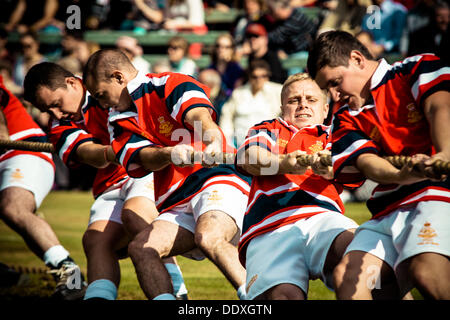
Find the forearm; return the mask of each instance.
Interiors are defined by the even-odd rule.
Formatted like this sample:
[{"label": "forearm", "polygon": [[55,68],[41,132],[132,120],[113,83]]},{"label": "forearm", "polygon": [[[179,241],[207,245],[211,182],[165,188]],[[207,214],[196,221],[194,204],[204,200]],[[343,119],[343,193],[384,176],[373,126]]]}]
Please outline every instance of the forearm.
[{"label": "forearm", "polygon": [[391,163],[375,154],[366,153],[361,155],[357,158],[356,165],[359,170],[363,173],[365,177],[381,184],[399,184],[403,182],[399,180],[399,174],[400,170],[394,167]]},{"label": "forearm", "polygon": [[108,166],[112,162],[111,155],[111,147],[109,146],[98,144],[91,142],[86,142],[77,147],[76,154],[76,158],[75,160],[81,163],[87,164],[92,166],[96,168],[104,168]]},{"label": "forearm", "polygon": [[8,131],[6,119],[2,110],[0,108],[0,139],[9,140],[9,131]]},{"label": "forearm", "polygon": [[274,175],[280,173],[280,156],[273,153],[263,148],[256,146],[251,146],[240,155],[237,161],[238,166],[239,166],[248,173],[255,176],[266,175]]},{"label": "forearm", "polygon": [[55,15],[57,11],[59,6],[58,1],[54,0],[48,0],[46,3],[44,10],[44,16],[30,27],[32,30],[37,31],[45,27],[49,24],[50,24]]},{"label": "forearm", "polygon": [[136,6],[146,18],[153,22],[159,24],[163,22],[164,16],[162,10],[156,10],[151,8],[146,5],[144,1],[140,0],[136,0],[135,2]]},{"label": "forearm", "polygon": [[208,146],[210,144],[217,141],[222,139],[221,130],[213,120],[207,108],[199,107],[201,108],[195,108],[187,112],[185,119],[185,123],[191,126],[194,130],[194,134],[198,134],[201,133],[196,131],[201,129],[202,136],[196,138],[200,138],[204,144]]},{"label": "forearm", "polygon": [[450,159],[450,92],[439,91],[427,98],[424,103],[425,114],[430,126],[430,133],[433,145],[438,153],[442,151],[447,157],[449,161]]},{"label": "forearm", "polygon": [[135,159],[135,161],[149,171],[158,171],[163,169],[172,163],[171,158],[172,147],[148,147],[141,149]]}]

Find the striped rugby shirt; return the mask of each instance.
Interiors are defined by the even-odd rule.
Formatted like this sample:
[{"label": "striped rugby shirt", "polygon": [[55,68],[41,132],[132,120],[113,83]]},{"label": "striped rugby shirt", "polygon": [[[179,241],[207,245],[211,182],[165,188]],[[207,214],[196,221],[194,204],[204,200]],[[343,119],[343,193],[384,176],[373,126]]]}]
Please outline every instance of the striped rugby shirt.
[{"label": "striped rugby shirt", "polygon": [[[281,227],[326,211],[334,211],[343,215],[345,209],[339,195],[342,190],[341,185],[336,185],[322,177],[314,174],[309,168],[304,175],[287,174],[253,176],[248,205],[244,218],[243,229],[239,245],[239,256],[241,263],[245,264],[245,254],[248,243],[254,237]],[[281,118],[265,121],[250,128],[247,138],[237,152],[242,153],[248,148],[255,145],[265,149],[275,154],[287,154],[300,149],[310,154],[326,149],[330,150],[330,127],[322,125],[310,126],[299,129]]]},{"label": "striped rugby shirt", "polygon": [[[82,120],[75,122],[64,120],[53,120],[50,132],[50,140],[54,146],[57,154],[67,166],[77,166],[78,164],[73,158],[79,145],[89,141],[105,145],[110,145],[110,136],[108,130],[108,110],[102,109],[94,98],[90,95],[88,91],[85,91],[85,100],[81,109],[82,113]],[[93,184],[93,195],[96,198],[107,190],[114,187],[128,178],[125,169],[121,166],[115,164],[111,164],[106,167],[98,169]]]},{"label": "striped rugby shirt", "polygon": [[[20,141],[41,142],[47,142],[48,140],[47,136],[41,128],[35,122],[17,97],[14,96],[4,85],[2,77],[0,75],[0,88],[5,96],[2,99],[1,107],[6,119],[10,140]],[[41,152],[36,152],[17,150],[11,149],[0,155],[0,161],[3,161],[12,157],[26,154],[40,157],[50,163],[54,166],[51,153]]]},{"label": "striped rugby shirt", "polygon": [[[373,153],[381,156],[390,155],[402,155],[411,156],[418,153],[431,155],[435,153],[432,143],[429,125],[425,117],[423,109],[423,101],[433,93],[441,90],[448,91],[450,87],[450,68],[443,63],[439,58],[431,54],[424,54],[410,57],[390,65],[382,59],[371,79],[371,92],[373,100],[357,111],[351,111],[346,104],[335,113],[332,128],[332,158],[335,177],[339,182],[361,185],[365,178],[355,167],[355,162],[358,156],[363,153]],[[450,201],[450,182],[448,178],[445,182],[426,181],[404,186],[393,184],[377,186],[367,204],[374,218],[379,218],[400,207],[421,201],[431,200]]]},{"label": "striped rugby shirt", "polygon": [[[204,107],[209,109],[214,120],[217,114],[208,97],[209,89],[192,77],[177,73],[168,72],[157,74],[148,74],[140,73],[126,85],[133,102],[131,109],[124,112],[111,112],[109,120],[111,128],[113,149],[119,162],[124,166],[131,177],[141,177],[150,173],[133,160],[141,149],[151,146],[156,147],[175,146],[181,142],[190,144],[197,150],[206,147],[200,142],[195,142],[192,128],[184,122],[186,113],[193,108]],[[245,194],[249,194],[249,178],[236,171],[234,165],[223,164],[213,168],[204,168],[198,164],[188,167],[178,167],[171,164],[163,169],[154,172],[155,196],[155,202],[160,213],[168,210],[178,205],[186,203],[194,196],[208,186],[216,184],[229,184],[241,190]],[[222,132],[224,151],[236,150],[228,145]]]}]

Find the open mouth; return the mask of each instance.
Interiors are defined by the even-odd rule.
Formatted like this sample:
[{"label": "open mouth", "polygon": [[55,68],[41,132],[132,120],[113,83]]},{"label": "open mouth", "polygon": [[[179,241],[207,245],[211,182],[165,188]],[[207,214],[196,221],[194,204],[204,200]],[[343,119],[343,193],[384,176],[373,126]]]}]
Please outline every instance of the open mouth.
[{"label": "open mouth", "polygon": [[295,118],[311,118],[311,115],[309,114],[299,114],[295,115]]}]

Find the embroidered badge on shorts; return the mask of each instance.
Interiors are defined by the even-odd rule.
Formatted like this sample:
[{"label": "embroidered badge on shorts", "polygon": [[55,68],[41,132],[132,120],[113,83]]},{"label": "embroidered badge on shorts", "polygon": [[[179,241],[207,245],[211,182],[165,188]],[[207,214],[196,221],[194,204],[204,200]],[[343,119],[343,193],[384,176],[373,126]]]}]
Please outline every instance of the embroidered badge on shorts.
[{"label": "embroidered badge on shorts", "polygon": [[220,196],[217,190],[213,190],[211,194],[209,195],[208,200],[209,203],[213,203],[216,204],[220,202],[223,198],[224,197]]},{"label": "embroidered badge on shorts", "polygon": [[22,173],[21,173],[19,168],[17,168],[11,175],[11,180],[19,181],[23,179],[24,177]]},{"label": "embroidered badge on shorts", "polygon": [[424,225],[420,231],[418,235],[418,236],[422,238],[422,241],[417,244],[419,245],[430,244],[434,245],[438,245],[439,244],[433,241],[433,240],[437,235],[437,234],[433,228],[431,227],[431,223],[427,222],[425,222]]}]

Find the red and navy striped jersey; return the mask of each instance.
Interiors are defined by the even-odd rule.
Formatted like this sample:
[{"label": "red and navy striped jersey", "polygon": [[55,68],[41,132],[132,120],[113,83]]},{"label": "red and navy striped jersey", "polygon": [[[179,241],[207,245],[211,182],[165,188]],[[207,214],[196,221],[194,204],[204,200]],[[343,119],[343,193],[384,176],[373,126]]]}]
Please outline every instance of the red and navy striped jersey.
[{"label": "red and navy striped jersey", "polygon": [[[336,185],[322,177],[314,174],[309,168],[304,175],[285,174],[253,176],[248,205],[244,218],[243,227],[239,245],[239,256],[242,264],[245,265],[245,254],[247,245],[251,239],[259,235],[281,227],[326,211],[344,212],[344,207],[339,195],[342,190],[342,186]],[[242,153],[251,146],[258,146],[276,154],[287,154],[299,150],[305,151],[310,154],[331,148],[330,127],[321,125],[298,128],[280,118],[269,121],[265,121],[250,128],[247,138],[237,152]]]},{"label": "red and navy striped jersey", "polygon": [[[17,97],[12,94],[4,85],[2,77],[0,75],[0,90],[2,90],[2,100],[1,107],[6,119],[10,140],[18,140],[34,142],[47,142],[48,140],[47,136],[41,128],[35,122]],[[16,150],[11,149],[0,155],[0,161],[5,160],[17,155],[26,154],[37,156],[49,162],[54,166],[51,153]]]},{"label": "red and navy striped jersey", "polygon": [[[82,113],[83,119],[77,122],[65,120],[53,120],[50,132],[50,139],[55,148],[55,151],[67,166],[76,166],[78,164],[74,157],[77,147],[81,144],[90,141],[105,145],[110,145],[110,138],[108,130],[108,110],[102,109],[94,98],[85,90],[85,100],[81,109]],[[93,192],[95,198],[111,187],[128,178],[125,169],[119,165],[111,164],[104,168],[98,169],[93,184]]]},{"label": "red and navy striped jersey", "polygon": [[[208,97],[209,89],[192,77],[176,73],[169,72],[158,74],[147,74],[139,73],[127,86],[133,102],[131,109],[121,113],[111,113],[109,118],[112,137],[112,145],[118,159],[131,177],[141,177],[150,173],[134,161],[135,157],[141,149],[150,146],[157,147],[174,146],[180,143],[191,144],[195,150],[200,151],[205,147],[201,141],[196,142],[192,128],[184,122],[185,114],[193,108],[204,107],[209,109],[214,120],[217,114]],[[203,188],[213,184],[231,184],[247,194],[249,190],[249,183],[247,178],[236,171],[234,165],[223,164],[213,168],[205,168],[197,164],[191,167],[178,167],[170,165],[161,170],[154,172],[155,196],[157,208],[162,212],[188,201]],[[223,146],[225,152],[236,152],[226,142],[222,132]]]},{"label": "red and navy striped jersey", "polygon": [[[430,54],[423,54],[410,57],[391,65],[382,59],[371,79],[371,93],[373,99],[359,110],[353,112],[346,105],[339,109],[334,116],[332,131],[332,158],[335,176],[340,182],[351,183],[357,186],[362,184],[365,178],[354,165],[358,156],[363,153],[374,153],[381,156],[392,155],[402,155],[411,156],[418,153],[431,155],[435,153],[430,134],[430,129],[423,110],[423,101],[432,94],[440,90],[450,91],[450,68],[443,63],[438,57]],[[374,191],[367,204],[374,218],[378,218],[387,214],[398,207],[411,204],[420,201],[433,200],[450,201],[449,183],[448,179],[446,182],[437,182],[427,181],[406,186],[392,185],[379,185]]]}]

